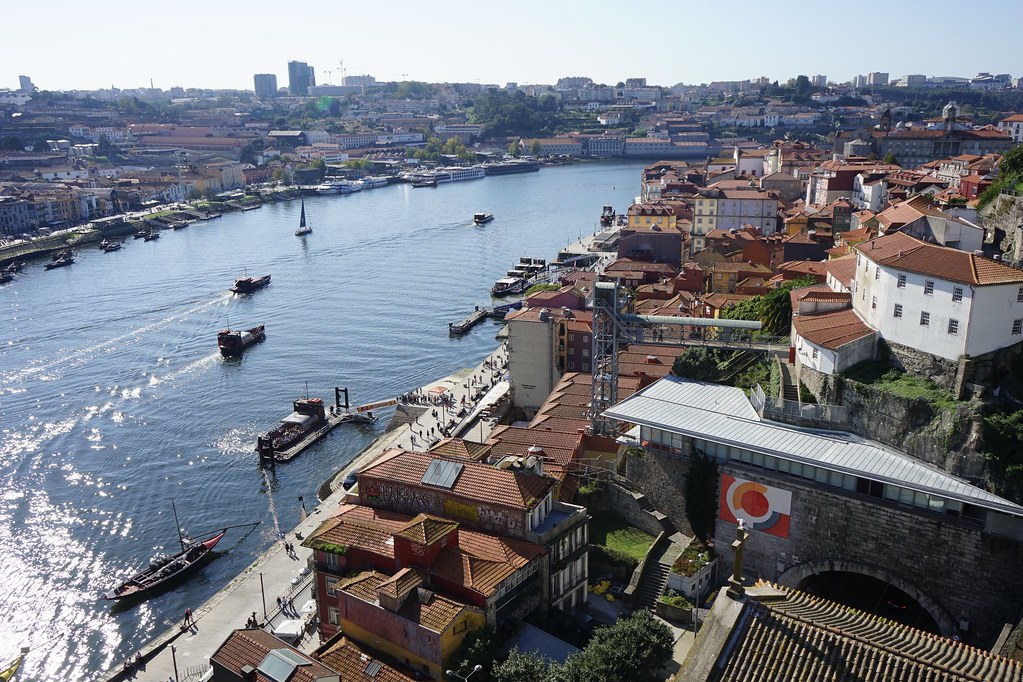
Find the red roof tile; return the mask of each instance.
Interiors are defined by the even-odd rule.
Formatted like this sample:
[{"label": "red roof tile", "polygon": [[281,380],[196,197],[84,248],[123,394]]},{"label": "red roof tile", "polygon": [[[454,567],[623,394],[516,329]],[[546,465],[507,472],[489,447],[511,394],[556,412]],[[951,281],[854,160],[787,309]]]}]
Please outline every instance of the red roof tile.
[{"label": "red roof tile", "polygon": [[831,350],[837,350],[842,346],[874,333],[874,330],[863,323],[852,309],[848,308],[843,310],[815,315],[800,315],[793,318],[793,325],[796,333],[807,341]]}]

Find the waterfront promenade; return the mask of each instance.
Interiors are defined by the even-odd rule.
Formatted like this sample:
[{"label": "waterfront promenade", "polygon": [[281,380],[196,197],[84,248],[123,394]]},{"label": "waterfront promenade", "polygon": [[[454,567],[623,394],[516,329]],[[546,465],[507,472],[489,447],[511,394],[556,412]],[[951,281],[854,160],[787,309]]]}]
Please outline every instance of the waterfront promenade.
[{"label": "waterfront promenade", "polygon": [[[246,627],[246,622],[254,612],[261,624],[279,624],[286,616],[278,605],[278,597],[292,602],[296,611],[308,602],[311,576],[307,567],[312,551],[301,546],[302,540],[330,515],[347,493],[340,484],[350,471],[362,470],[390,448],[423,450],[442,438],[441,430],[453,433],[467,428],[474,439],[486,438],[495,423],[479,416],[478,412],[508,390],[506,375],[507,353],[502,345],[476,367],[462,370],[418,389],[423,396],[445,396],[460,412],[464,398],[465,414],[461,419],[442,407],[424,409],[417,419],[383,434],[331,477],[325,487],[332,492],[311,510],[308,517],[261,555],[239,575],[205,603],[193,608],[194,627],[182,629],[179,622],[140,649],[144,662],[142,669],[127,674],[123,669],[123,661],[117,661],[103,679],[110,682],[128,679],[157,682],[197,680],[209,664],[209,658],[233,630]],[[306,634],[297,647],[309,652],[319,644],[317,633],[313,630]],[[294,554],[289,556],[284,547],[285,541],[294,546]],[[300,614],[311,619],[316,614]]]}]

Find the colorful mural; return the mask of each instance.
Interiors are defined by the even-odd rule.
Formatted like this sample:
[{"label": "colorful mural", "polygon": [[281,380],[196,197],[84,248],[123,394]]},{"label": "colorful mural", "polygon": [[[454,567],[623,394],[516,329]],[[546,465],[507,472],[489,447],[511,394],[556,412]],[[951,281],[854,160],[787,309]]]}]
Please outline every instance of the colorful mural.
[{"label": "colorful mural", "polygon": [[732,523],[738,523],[738,519],[743,519],[749,529],[760,531],[784,538],[788,538],[791,503],[791,492],[728,475],[722,474],[719,518]]}]

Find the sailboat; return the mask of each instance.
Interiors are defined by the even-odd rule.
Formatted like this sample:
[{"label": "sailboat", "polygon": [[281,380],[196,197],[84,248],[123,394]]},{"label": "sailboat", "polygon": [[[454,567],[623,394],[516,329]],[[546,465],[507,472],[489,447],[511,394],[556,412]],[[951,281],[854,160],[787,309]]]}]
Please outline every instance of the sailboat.
[{"label": "sailboat", "polygon": [[13,679],[20,669],[25,657],[29,650],[27,647],[23,647],[19,655],[0,669],[0,681],[6,682]]},{"label": "sailboat", "polygon": [[302,200],[301,211],[300,224],[295,233],[296,236],[302,236],[312,232],[312,226],[307,224],[304,203],[304,199]]}]

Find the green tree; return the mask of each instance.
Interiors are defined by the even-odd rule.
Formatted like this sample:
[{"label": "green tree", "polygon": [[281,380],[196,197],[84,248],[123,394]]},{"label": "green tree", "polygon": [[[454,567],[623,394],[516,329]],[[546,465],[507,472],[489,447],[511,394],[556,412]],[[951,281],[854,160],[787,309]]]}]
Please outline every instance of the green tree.
[{"label": "green tree", "polygon": [[713,351],[703,347],[692,347],[685,350],[675,360],[672,367],[671,373],[676,376],[700,381],[715,382],[719,380],[720,374],[718,367],[718,361]]},{"label": "green tree", "polygon": [[530,146],[530,155],[535,156],[539,156],[541,152],[541,146],[538,140],[533,140]]},{"label": "green tree", "polygon": [[447,663],[447,667],[464,676],[470,673],[477,664],[482,666],[479,673],[480,679],[487,679],[491,674],[491,667],[494,663],[498,648],[494,637],[494,633],[486,629],[478,629],[471,632],[466,636],[458,650],[453,654]]},{"label": "green tree", "polygon": [[726,307],[720,311],[719,315],[720,319],[760,321],[763,299],[761,296],[754,296],[754,297]]},{"label": "green tree", "polygon": [[548,283],[538,283],[529,287],[525,293],[526,297],[535,293],[549,291],[557,291],[562,288],[561,285]]},{"label": "green tree", "polygon": [[532,681],[539,682],[549,679],[552,663],[548,658],[520,651],[518,647],[514,647],[509,654],[507,659],[493,667],[491,678],[494,682],[517,682]]},{"label": "green tree", "polygon": [[520,142],[517,138],[508,144],[508,154],[513,157],[520,157]]},{"label": "green tree", "polygon": [[0,149],[14,151],[24,151],[24,146],[20,138],[13,136],[5,136],[0,139]]},{"label": "green tree", "polygon": [[556,679],[574,682],[618,682],[624,680],[651,680],[656,678],[659,670],[671,659],[673,647],[673,635],[668,626],[657,620],[647,611],[641,610],[626,618],[620,618],[616,624],[598,629],[584,650],[569,657]]},{"label": "green tree", "polygon": [[1023,411],[1017,410],[1011,412],[996,412],[984,418],[984,443],[987,459],[991,466],[1000,477],[1018,487],[1023,487],[1023,452],[1018,445],[1023,442]]},{"label": "green tree", "polygon": [[40,140],[35,143],[33,147],[33,151],[38,152],[49,152],[50,148],[48,142],[45,140]]},{"label": "green tree", "polygon": [[898,165],[898,161],[896,156],[892,152],[888,151],[890,152],[886,153],[882,160],[883,163],[888,164],[893,164]]},{"label": "green tree", "polygon": [[792,312],[790,294],[791,290],[814,284],[816,280],[811,277],[788,281],[764,296],[761,311],[762,332],[771,336],[783,336],[788,334],[790,329]]}]

